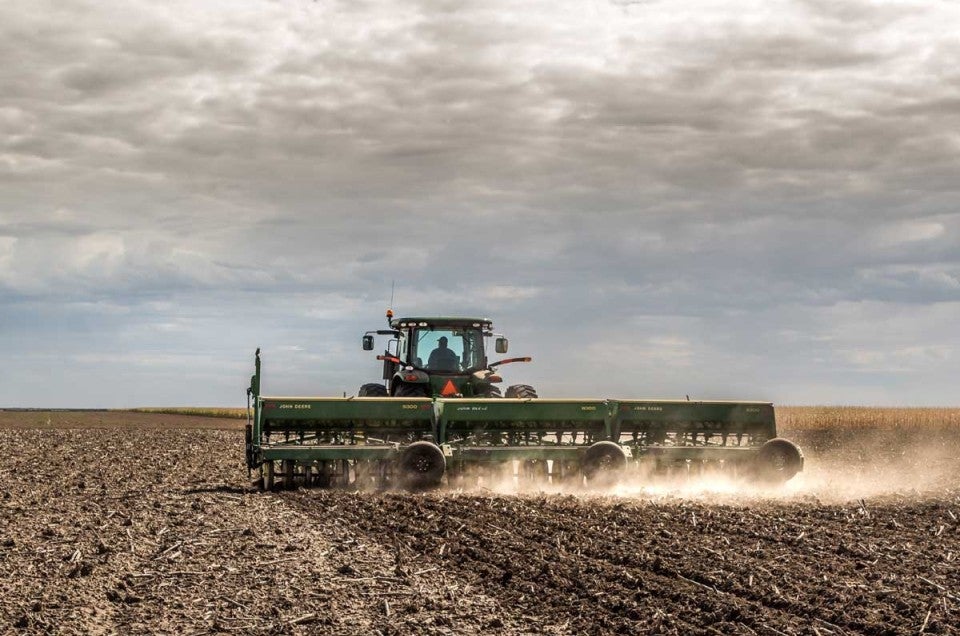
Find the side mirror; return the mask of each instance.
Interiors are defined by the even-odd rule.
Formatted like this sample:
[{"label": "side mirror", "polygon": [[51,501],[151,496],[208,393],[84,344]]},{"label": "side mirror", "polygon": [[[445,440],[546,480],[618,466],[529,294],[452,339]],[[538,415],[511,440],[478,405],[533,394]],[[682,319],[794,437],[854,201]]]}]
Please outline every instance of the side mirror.
[{"label": "side mirror", "polygon": [[364,335],[362,341],[362,348],[366,351],[370,351],[374,349],[374,335]]},{"label": "side mirror", "polygon": [[507,353],[508,349],[508,339],[504,337],[497,337],[495,341],[495,349],[496,353],[501,354]]}]

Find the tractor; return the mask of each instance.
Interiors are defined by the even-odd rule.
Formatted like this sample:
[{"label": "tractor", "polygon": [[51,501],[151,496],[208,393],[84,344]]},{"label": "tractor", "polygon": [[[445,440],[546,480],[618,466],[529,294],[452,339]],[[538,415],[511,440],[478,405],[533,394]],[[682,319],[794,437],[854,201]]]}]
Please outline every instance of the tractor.
[{"label": "tractor", "polygon": [[494,333],[491,320],[487,318],[449,317],[417,317],[393,318],[392,311],[387,311],[388,329],[366,331],[362,340],[362,348],[368,352],[375,349],[375,336],[391,336],[386,349],[377,359],[383,362],[383,383],[368,383],[360,386],[358,397],[501,398],[538,398],[536,390],[528,384],[510,385],[503,393],[497,384],[503,381],[497,370],[500,366],[511,363],[532,361],[531,357],[516,357],[490,362],[487,355],[487,341],[493,337],[495,353],[507,354],[509,342],[503,335]]}]

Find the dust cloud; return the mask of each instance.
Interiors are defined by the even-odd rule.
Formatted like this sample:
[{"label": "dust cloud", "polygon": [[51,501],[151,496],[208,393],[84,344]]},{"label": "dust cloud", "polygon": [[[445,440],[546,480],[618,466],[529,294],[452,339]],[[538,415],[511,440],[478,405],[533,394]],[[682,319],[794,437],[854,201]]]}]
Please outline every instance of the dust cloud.
[{"label": "dust cloud", "polygon": [[618,498],[665,499],[682,499],[721,503],[748,502],[752,500],[808,500],[812,502],[835,503],[893,495],[916,497],[940,494],[944,491],[960,488],[960,455],[956,433],[941,435],[931,431],[921,436],[899,436],[896,431],[869,431],[860,436],[855,431],[843,433],[819,432],[798,435],[805,456],[805,469],[785,484],[765,485],[751,481],[748,477],[719,469],[682,467],[666,473],[655,473],[636,467],[628,469],[614,485],[592,485],[581,482],[555,480],[545,475],[526,476],[519,461],[498,470],[470,473],[449,482],[450,490],[508,495],[541,494],[569,494],[586,497],[609,496]]}]

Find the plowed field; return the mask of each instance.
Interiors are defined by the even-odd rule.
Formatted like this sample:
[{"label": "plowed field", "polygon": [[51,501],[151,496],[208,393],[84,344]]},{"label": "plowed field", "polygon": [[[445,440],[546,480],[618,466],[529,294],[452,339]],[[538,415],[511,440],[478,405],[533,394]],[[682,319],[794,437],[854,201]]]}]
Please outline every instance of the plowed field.
[{"label": "plowed field", "polygon": [[243,463],[242,432],[237,421],[178,416],[113,413],[0,413],[3,456],[0,465],[0,632],[94,633],[575,634],[655,633],[786,634],[960,634],[960,432],[914,431],[910,440],[895,431],[783,431],[808,453],[807,472],[780,492],[747,492],[708,480],[658,485],[628,484],[613,493],[509,494],[484,490],[419,494],[306,491],[259,493],[250,489]]}]

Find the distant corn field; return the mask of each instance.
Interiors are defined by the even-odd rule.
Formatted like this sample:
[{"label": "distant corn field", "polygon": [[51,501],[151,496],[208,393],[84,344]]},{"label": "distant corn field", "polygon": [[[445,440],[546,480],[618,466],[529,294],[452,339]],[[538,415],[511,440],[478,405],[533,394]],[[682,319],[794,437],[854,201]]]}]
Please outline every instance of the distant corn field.
[{"label": "distant corn field", "polygon": [[778,429],[799,430],[846,429],[857,428],[906,429],[929,429],[960,428],[960,408],[936,407],[905,407],[901,408],[844,406],[776,406],[776,413]]},{"label": "distant corn field", "polygon": [[[777,427],[792,430],[809,430],[863,428],[960,428],[960,408],[940,407],[906,407],[902,408],[843,406],[776,406]],[[227,418],[246,418],[246,408],[206,407],[158,407],[132,409],[137,412]]]}]

